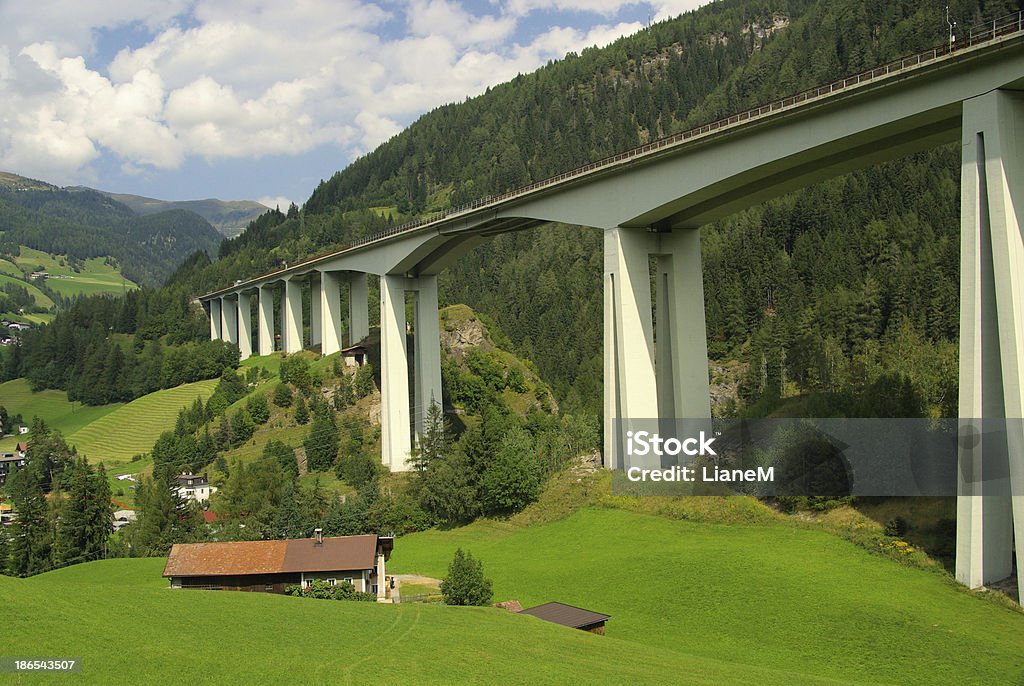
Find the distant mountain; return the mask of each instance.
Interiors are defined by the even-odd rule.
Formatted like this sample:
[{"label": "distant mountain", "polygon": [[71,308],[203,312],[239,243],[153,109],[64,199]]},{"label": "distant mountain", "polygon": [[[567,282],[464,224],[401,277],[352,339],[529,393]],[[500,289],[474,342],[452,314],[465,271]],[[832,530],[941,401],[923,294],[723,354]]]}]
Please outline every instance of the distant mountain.
[{"label": "distant mountain", "polygon": [[17,255],[21,246],[80,259],[109,256],[117,259],[125,276],[141,284],[159,286],[188,255],[199,250],[215,255],[222,237],[204,218],[194,212],[170,207],[142,216],[108,195],[86,188],[65,188],[0,171],[0,254]]},{"label": "distant mountain", "polygon": [[127,206],[136,213],[144,216],[175,209],[187,210],[196,213],[207,221],[224,236],[233,237],[244,231],[249,223],[270,209],[258,202],[246,200],[230,201],[212,199],[184,201],[166,201],[142,196],[98,191]]}]

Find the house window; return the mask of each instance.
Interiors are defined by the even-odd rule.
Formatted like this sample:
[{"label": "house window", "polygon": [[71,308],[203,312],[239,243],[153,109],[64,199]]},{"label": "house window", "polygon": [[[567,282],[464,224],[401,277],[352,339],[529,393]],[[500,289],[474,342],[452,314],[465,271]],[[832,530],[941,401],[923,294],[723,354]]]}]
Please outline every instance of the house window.
[{"label": "house window", "polygon": [[350,584],[354,583],[353,582],[353,578],[351,577],[347,577],[349,578],[345,578],[345,581]]},{"label": "house window", "polygon": [[338,583],[336,578],[328,578],[327,581],[328,582],[330,586],[334,586]]}]

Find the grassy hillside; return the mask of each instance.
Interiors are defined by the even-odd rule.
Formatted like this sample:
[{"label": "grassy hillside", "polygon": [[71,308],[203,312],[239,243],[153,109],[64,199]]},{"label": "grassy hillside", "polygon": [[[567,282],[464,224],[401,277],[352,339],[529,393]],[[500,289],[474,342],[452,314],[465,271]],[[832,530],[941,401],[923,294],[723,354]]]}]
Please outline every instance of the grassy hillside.
[{"label": "grassy hillside", "polygon": [[214,379],[185,385],[149,394],[120,407],[67,436],[68,443],[76,446],[80,452],[94,461],[101,461],[108,465],[128,462],[134,455],[149,451],[161,432],[173,427],[178,413],[182,407],[191,405],[196,397],[206,400],[213,392],[218,380]]},{"label": "grassy hillside", "polygon": [[[35,394],[25,379],[17,379],[0,384],[0,403],[6,407],[10,414],[21,414],[29,425],[34,416],[40,417],[49,425],[59,430],[66,435],[76,432],[92,422],[98,420],[119,408],[121,404],[115,404],[100,406],[90,406],[68,401],[65,391],[47,390]],[[0,441],[0,450],[7,449],[18,441],[18,437],[10,437]]]},{"label": "grassy hillside", "polygon": [[[764,666],[733,665],[726,659],[697,657],[673,651],[661,651],[618,638],[596,636],[490,608],[462,608],[319,601],[271,595],[168,590],[161,577],[163,559],[103,560],[25,579],[0,578],[0,606],[5,607],[5,652],[14,655],[71,655],[83,657],[83,674],[47,675],[46,683],[122,683],[128,674],[132,683],[182,683],[182,669],[187,667],[191,683],[243,684],[264,683],[315,684],[665,683],[688,684],[754,683],[762,684],[825,683],[806,674],[780,672]],[[124,612],[125,597],[131,597],[132,612]]]},{"label": "grassy hillside", "polygon": [[527,528],[484,522],[451,531],[430,531],[400,538],[396,546],[391,571],[442,577],[456,547],[470,550],[494,580],[495,600],[519,599],[526,607],[555,599],[609,614],[608,636],[657,650],[661,654],[675,653],[812,674],[827,678],[890,683],[1021,683],[1024,675],[1024,616],[959,591],[941,574],[909,568],[867,552],[829,534],[777,524],[758,526],[700,524],[616,510],[589,508],[557,522]]},{"label": "grassy hillside", "polygon": [[66,256],[57,256],[22,246],[16,261],[24,269],[31,271],[42,269],[50,274],[47,286],[63,296],[88,295],[106,293],[119,294],[138,287],[135,283],[123,276],[117,268],[105,262],[103,258],[91,258],[84,261],[84,265],[77,273],[70,265]]}]

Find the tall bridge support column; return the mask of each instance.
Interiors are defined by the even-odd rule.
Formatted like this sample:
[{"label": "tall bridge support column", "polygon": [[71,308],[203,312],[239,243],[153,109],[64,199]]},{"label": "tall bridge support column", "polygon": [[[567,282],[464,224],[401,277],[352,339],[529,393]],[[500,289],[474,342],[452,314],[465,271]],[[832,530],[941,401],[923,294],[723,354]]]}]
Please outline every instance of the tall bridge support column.
[{"label": "tall bridge support column", "polygon": [[282,322],[282,335],[283,341],[282,348],[288,355],[303,350],[302,335],[303,331],[302,310],[302,281],[294,277],[285,280],[282,302],[283,315]]},{"label": "tall bridge support column", "polygon": [[238,315],[237,300],[223,296],[221,300],[222,329],[223,339],[232,344],[238,345]]},{"label": "tall bridge support column", "polygon": [[241,360],[248,359],[252,354],[252,330],[251,299],[249,293],[241,291],[238,295],[238,344]]},{"label": "tall bridge support column", "polygon": [[311,274],[309,278],[310,290],[310,346],[314,346],[322,343],[322,328],[323,324],[322,311],[322,285],[320,272],[316,271]]},{"label": "tall bridge support column", "polygon": [[[613,469],[623,466],[626,440],[624,424],[630,421],[680,418],[701,419],[710,417],[710,405],[699,232],[689,229],[663,233],[653,233],[643,229],[616,228],[604,232],[605,277],[604,394],[605,425],[604,432],[605,466]],[[658,265],[656,279],[658,304],[657,359],[655,353],[655,333],[652,314],[649,262],[650,256],[656,256]]]},{"label": "tall bridge support column", "polygon": [[223,331],[222,327],[221,302],[221,298],[213,298],[209,301],[210,309],[210,318],[211,340],[218,340],[222,339]]},{"label": "tall bridge support column", "polygon": [[415,365],[414,402],[415,429],[418,439],[422,440],[425,429],[425,419],[431,404],[435,402],[440,406],[443,402],[442,398],[437,275],[420,276],[416,281],[416,294],[414,320]]},{"label": "tall bridge support column", "polygon": [[406,340],[405,295],[405,276],[382,275],[380,281],[381,306],[380,311],[381,320],[380,329],[381,365],[380,369],[382,402],[381,414],[382,463],[393,471],[407,471],[407,463],[412,449],[409,399],[408,360]]},{"label": "tall bridge support column", "polygon": [[[1019,597],[1024,600],[1024,438],[1021,431],[1024,415],[1024,240],[1021,233],[1024,204],[1024,99],[1016,93],[994,91],[963,103],[962,158],[961,297],[959,396],[959,417],[977,422],[981,434],[975,445],[962,440],[959,457],[957,515],[956,578],[972,589],[1011,575],[1013,566],[1013,541],[1015,535]],[[993,420],[990,430],[980,420]]]},{"label": "tall bridge support column", "polygon": [[336,353],[342,349],[341,340],[341,322],[342,318],[340,294],[340,287],[341,279],[338,272],[325,271],[321,273],[319,294],[314,293],[314,299],[320,298],[321,324],[322,328],[320,337],[322,348],[321,352],[325,356]]},{"label": "tall bridge support column", "polygon": [[354,272],[349,275],[349,311],[350,345],[354,345],[368,336],[369,332],[369,318],[368,307],[369,293],[366,273]]},{"label": "tall bridge support column", "polygon": [[272,354],[274,350],[274,324],[273,291],[269,285],[261,285],[258,290],[258,354],[262,356]]}]

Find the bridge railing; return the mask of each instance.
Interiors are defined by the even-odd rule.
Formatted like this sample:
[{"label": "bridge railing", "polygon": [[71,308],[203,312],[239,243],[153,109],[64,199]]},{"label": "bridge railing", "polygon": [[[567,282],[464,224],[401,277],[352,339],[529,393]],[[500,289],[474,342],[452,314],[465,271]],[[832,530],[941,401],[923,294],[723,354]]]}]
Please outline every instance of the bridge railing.
[{"label": "bridge railing", "polygon": [[[344,247],[306,259],[285,269],[297,269],[324,258],[410,231],[452,216],[462,214],[529,194],[572,178],[581,177],[598,170],[612,167],[622,162],[646,156],[650,154],[740,123],[760,118],[793,106],[829,96],[847,89],[910,69],[957,51],[994,41],[1005,36],[1024,31],[1024,9],[1016,13],[992,20],[968,29],[967,36],[946,44],[802,92],[689,130],[655,140],[646,144],[497,195],[491,195],[402,224],[354,241]],[[252,281],[283,271],[275,270],[251,278]]]}]

